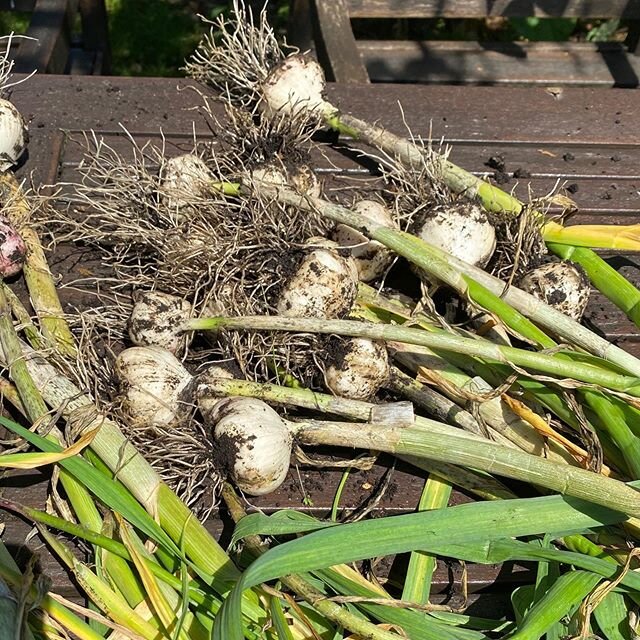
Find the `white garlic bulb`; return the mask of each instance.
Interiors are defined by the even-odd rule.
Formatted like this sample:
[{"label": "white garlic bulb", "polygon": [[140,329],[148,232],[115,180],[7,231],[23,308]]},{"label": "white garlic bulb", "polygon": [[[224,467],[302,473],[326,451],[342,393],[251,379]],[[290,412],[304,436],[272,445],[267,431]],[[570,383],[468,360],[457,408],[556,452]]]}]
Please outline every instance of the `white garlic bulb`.
[{"label": "white garlic bulb", "polygon": [[139,291],[134,294],[134,305],[128,323],[128,332],[132,343],[138,346],[159,346],[169,351],[175,355],[185,348],[188,336],[182,329],[183,325],[189,320],[193,306],[188,301],[176,296],[158,291]]},{"label": "white garlic bulb", "polygon": [[358,283],[358,272],[353,258],[340,255],[337,245],[325,239],[312,238],[306,244],[311,248],[303,257],[281,290],[276,305],[277,310],[280,315],[292,317],[339,318],[349,312],[356,298]]},{"label": "white garlic bulb", "polygon": [[268,163],[257,167],[251,171],[251,179],[257,182],[264,182],[271,185],[282,186],[289,186],[303,194],[312,197],[319,197],[321,193],[321,189],[320,184],[313,170],[307,165],[301,165],[291,169],[288,173],[281,167],[273,163]]},{"label": "white garlic bulb", "polygon": [[27,144],[28,140],[28,133],[26,124],[22,116],[16,107],[10,102],[4,99],[0,99],[0,171],[4,172],[8,170],[17,163]]},{"label": "white garlic bulb", "polygon": [[196,389],[196,399],[199,410],[206,421],[211,422],[211,416],[215,406],[222,397],[211,390],[210,385],[213,380],[220,379],[235,379],[234,370],[236,368],[234,364],[224,363],[215,363],[206,366],[196,377],[197,388]]},{"label": "white garlic bulb", "polygon": [[[341,247],[349,248],[356,262],[360,279],[364,282],[370,282],[382,276],[393,261],[393,252],[379,242],[371,240],[354,228],[339,223],[331,236]],[[370,200],[361,200],[352,207],[357,213],[391,228],[398,227],[386,206],[378,201]]]},{"label": "white garlic bulb", "polygon": [[193,402],[193,378],[178,359],[173,354],[159,347],[131,347],[121,352],[115,360],[115,373],[119,386],[122,402],[122,409],[128,417],[130,426],[134,428],[174,427],[190,415]]},{"label": "white garlic bulb", "polygon": [[161,197],[169,208],[179,209],[193,204],[193,200],[206,196],[214,179],[214,175],[201,158],[193,154],[184,154],[169,159],[163,166],[161,180]]},{"label": "white garlic bulb", "polygon": [[590,295],[590,283],[585,274],[575,266],[567,262],[551,262],[542,265],[528,272],[521,280],[517,286],[538,298],[547,304],[575,320],[581,320],[588,303]]},{"label": "white garlic bulb", "polygon": [[218,402],[209,415],[210,421],[213,431],[215,456],[221,466],[226,469],[238,488],[250,495],[261,495],[269,493],[278,488],[285,479],[289,468],[292,443],[292,436],[289,430],[278,414],[267,404],[259,400],[251,398],[226,398]]},{"label": "white garlic bulb", "polygon": [[368,399],[374,396],[384,383],[388,380],[390,373],[390,366],[388,354],[386,347],[383,343],[362,338],[351,338],[334,343],[333,351],[330,355],[332,361],[325,369],[325,380],[328,388],[335,394],[342,397],[353,399]]},{"label": "white garlic bulb", "polygon": [[428,212],[425,218],[419,224],[415,232],[424,241],[441,249],[457,258],[475,266],[484,267],[489,261],[496,247],[496,236],[495,229],[480,206],[472,203],[456,204],[446,206],[439,206]]},{"label": "white garlic bulb", "polygon": [[270,117],[276,114],[282,114],[286,116],[295,116],[304,111],[317,112],[321,114],[331,113],[335,110],[323,97],[326,85],[323,70],[317,62],[307,55],[297,54],[288,57],[272,70],[262,85],[262,100],[259,107]]},{"label": "white garlic bulb", "polygon": [[27,250],[26,245],[22,237],[4,217],[0,217],[0,277],[4,278],[13,276],[19,273],[22,269],[26,256]]}]

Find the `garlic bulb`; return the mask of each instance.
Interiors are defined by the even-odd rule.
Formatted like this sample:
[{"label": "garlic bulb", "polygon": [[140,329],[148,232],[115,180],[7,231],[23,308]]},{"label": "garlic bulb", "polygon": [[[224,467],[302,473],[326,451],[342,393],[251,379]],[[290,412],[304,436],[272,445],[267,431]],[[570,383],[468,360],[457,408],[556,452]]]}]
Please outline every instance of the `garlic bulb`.
[{"label": "garlic bulb", "polygon": [[[371,240],[357,230],[342,224],[338,224],[331,237],[342,247],[349,248],[356,262],[360,280],[364,282],[369,282],[382,276],[393,261],[393,252],[379,242]],[[358,213],[387,227],[398,228],[388,209],[381,202],[370,200],[361,200],[354,205],[353,209]]]},{"label": "garlic bulb", "polygon": [[221,396],[212,391],[209,386],[211,382],[216,379],[233,379],[241,376],[240,372],[234,372],[235,364],[223,363],[215,363],[209,365],[196,376],[197,387],[196,390],[196,397],[197,405],[202,415],[206,421],[211,422],[211,416],[215,406],[221,398]]},{"label": "garlic bulb", "polygon": [[472,265],[483,267],[487,264],[496,248],[496,236],[495,229],[479,205],[471,203],[464,203],[451,206],[439,206],[428,212],[427,216],[418,224],[415,233],[423,240]]},{"label": "garlic bulb", "polygon": [[27,249],[23,239],[15,229],[4,219],[0,216],[0,277],[10,277],[20,272],[24,263]]},{"label": "garlic bulb", "polygon": [[289,170],[287,174],[283,168],[273,163],[269,163],[257,167],[251,171],[251,178],[258,182],[265,182],[272,185],[283,186],[289,186],[303,194],[312,197],[320,197],[321,193],[321,189],[320,184],[313,170],[308,165],[301,165]]},{"label": "garlic bulb", "polygon": [[8,170],[17,163],[25,148],[28,141],[28,137],[27,126],[22,116],[15,106],[9,101],[4,99],[0,99],[0,171],[4,172]]},{"label": "garlic bulb", "polygon": [[173,427],[190,416],[192,404],[193,378],[176,357],[169,352],[159,347],[133,347],[126,349],[119,354],[115,362],[115,374],[119,385],[123,410],[129,418],[129,424],[134,428]]},{"label": "garlic bulb", "polygon": [[343,340],[336,344],[332,354],[332,361],[325,370],[325,380],[328,388],[335,394],[342,397],[353,399],[368,399],[374,396],[390,376],[390,366],[388,354],[386,347],[383,343],[361,338],[352,338]]},{"label": "garlic bulb", "polygon": [[179,297],[158,291],[142,291],[134,293],[134,305],[128,323],[128,332],[132,343],[138,346],[159,346],[169,351],[174,355],[184,349],[188,337],[186,333],[182,332],[182,326],[190,318],[192,306],[189,302]]},{"label": "garlic bulb", "polygon": [[[313,238],[307,242],[311,249],[304,256],[281,290],[276,305],[279,315],[294,317],[339,318],[350,310],[356,298],[358,283],[358,272],[353,258],[341,256],[335,243],[322,238]],[[314,244],[319,245],[312,249]]]},{"label": "garlic bulb", "polygon": [[575,266],[567,262],[551,262],[542,265],[528,272],[521,280],[518,287],[531,294],[575,320],[581,319],[587,306],[590,294],[590,286],[589,281],[585,274]]},{"label": "garlic bulb", "polygon": [[292,436],[286,425],[275,411],[262,401],[251,398],[225,398],[217,403],[209,415],[213,432],[215,455],[221,466],[225,468],[239,489],[250,495],[261,495],[269,493],[278,488],[285,479],[289,468],[292,443]]},{"label": "garlic bulb", "polygon": [[335,109],[323,99],[323,95],[326,85],[323,70],[317,62],[307,55],[297,54],[288,57],[271,71],[262,85],[262,101],[259,105],[269,118],[276,114],[293,117],[304,111],[312,111],[321,114],[332,113]]},{"label": "garlic bulb", "polygon": [[207,195],[210,183],[214,181],[214,175],[201,158],[193,154],[185,154],[168,159],[164,166],[162,172],[161,195],[166,205],[174,210],[193,204],[193,199],[203,197]]}]

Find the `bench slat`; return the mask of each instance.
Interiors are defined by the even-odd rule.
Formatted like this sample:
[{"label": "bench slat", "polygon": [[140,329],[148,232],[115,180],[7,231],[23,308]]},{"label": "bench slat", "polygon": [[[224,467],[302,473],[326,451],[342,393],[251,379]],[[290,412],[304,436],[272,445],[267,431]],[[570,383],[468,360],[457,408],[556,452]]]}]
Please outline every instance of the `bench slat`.
[{"label": "bench slat", "polygon": [[494,43],[431,41],[358,41],[358,48],[371,80],[383,82],[397,81],[400,77],[405,82],[489,84],[519,84],[638,87],[640,80],[640,58],[629,54],[621,43]]},{"label": "bench slat", "polygon": [[629,19],[640,19],[640,0],[565,0],[561,2],[554,0],[539,0],[535,2],[528,0],[349,0],[349,13],[351,18],[430,18],[434,17],[457,18],[476,18],[489,16],[526,17],[534,16],[539,17],[600,18],[617,17]]}]

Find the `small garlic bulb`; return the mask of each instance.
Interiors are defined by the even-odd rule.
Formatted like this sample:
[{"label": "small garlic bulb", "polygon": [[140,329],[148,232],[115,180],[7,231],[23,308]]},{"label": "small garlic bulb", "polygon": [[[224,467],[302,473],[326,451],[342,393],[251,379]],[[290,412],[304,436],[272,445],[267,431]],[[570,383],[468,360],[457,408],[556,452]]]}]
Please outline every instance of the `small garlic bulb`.
[{"label": "small garlic bulb", "polygon": [[217,379],[233,379],[236,377],[241,377],[240,371],[235,372],[236,367],[235,363],[222,362],[224,363],[218,363],[210,364],[196,376],[197,387],[196,390],[196,399],[199,410],[206,421],[211,422],[211,416],[215,406],[222,397],[210,389],[211,382]]},{"label": "small garlic bulb", "polygon": [[0,277],[10,277],[19,273],[22,269],[26,255],[26,246],[24,241],[20,234],[4,218],[0,217]]},{"label": "small garlic bulb", "polygon": [[518,287],[538,298],[547,304],[575,320],[581,319],[587,306],[590,294],[590,284],[588,279],[582,271],[568,262],[551,262],[542,265],[528,272],[521,280]]},{"label": "small garlic bulb", "polygon": [[384,383],[388,380],[390,373],[390,366],[388,354],[386,347],[383,343],[362,338],[350,338],[335,343],[331,356],[332,360],[325,370],[325,380],[328,387],[335,395],[351,399],[368,399],[374,396]]},{"label": "small garlic bulb", "polygon": [[133,347],[126,349],[119,354],[115,362],[115,372],[122,400],[122,408],[129,419],[129,425],[134,428],[174,427],[190,415],[192,406],[193,378],[176,357],[161,347]]},{"label": "small garlic bulb", "polygon": [[257,399],[236,397],[220,400],[209,414],[210,424],[213,429],[215,455],[221,466],[225,468],[239,489],[250,495],[261,495],[269,493],[278,488],[285,479],[289,468],[292,444],[292,436],[286,425],[277,413],[267,404]]},{"label": "small garlic bulb", "polygon": [[304,111],[317,112],[321,115],[331,113],[336,110],[323,99],[326,84],[323,71],[320,65],[308,55],[296,54],[288,57],[271,71],[262,85],[262,99],[260,106],[267,116],[272,117],[277,114],[294,117]]},{"label": "small garlic bulb", "polygon": [[496,247],[496,236],[495,229],[480,206],[472,203],[465,203],[446,206],[439,206],[428,212],[427,216],[418,224],[414,233],[426,242],[437,247],[459,259],[475,266],[484,267],[489,261]]},{"label": "small garlic bulb", "polygon": [[134,294],[134,305],[128,323],[128,332],[132,343],[138,346],[160,346],[175,355],[185,348],[188,337],[182,330],[183,326],[190,317],[193,306],[187,301],[179,297],[158,291],[141,291]]},{"label": "small garlic bulb", "polygon": [[338,318],[349,312],[356,298],[358,283],[358,272],[353,258],[340,255],[336,244],[323,238],[312,238],[307,243],[310,249],[303,257],[281,290],[276,305],[277,310],[280,315],[291,317]]},{"label": "small garlic bulb", "polygon": [[251,171],[251,178],[258,182],[263,182],[277,186],[288,186],[296,190],[305,195],[312,197],[318,197],[322,194],[320,184],[313,170],[308,165],[300,165],[286,172],[283,168],[273,163],[268,163],[257,167]]},{"label": "small garlic bulb", "polygon": [[167,206],[173,209],[179,209],[193,204],[193,200],[206,196],[214,179],[214,175],[201,158],[193,154],[185,154],[168,159],[162,168],[161,197]]},{"label": "small garlic bulb", "polygon": [[[341,247],[349,248],[356,262],[360,280],[364,282],[370,282],[382,276],[393,261],[393,252],[379,242],[371,240],[354,228],[339,223],[331,236]],[[357,213],[391,228],[397,228],[395,221],[386,206],[378,201],[370,200],[361,200],[355,204],[353,208]]]},{"label": "small garlic bulb", "polygon": [[10,102],[4,99],[0,99],[0,171],[4,172],[8,170],[17,163],[25,148],[28,141],[28,133],[26,124],[22,116],[16,107]]}]

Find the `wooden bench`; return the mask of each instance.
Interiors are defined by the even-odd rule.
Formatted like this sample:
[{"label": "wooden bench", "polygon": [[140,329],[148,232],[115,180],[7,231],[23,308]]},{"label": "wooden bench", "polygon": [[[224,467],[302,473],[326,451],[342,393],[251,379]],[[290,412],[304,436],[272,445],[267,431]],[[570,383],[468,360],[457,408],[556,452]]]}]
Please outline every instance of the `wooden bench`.
[{"label": "wooden bench", "polygon": [[[375,81],[462,84],[524,84],[636,87],[640,84],[640,56],[635,55],[638,44],[636,24],[640,24],[640,0],[300,0],[293,0],[288,40],[303,50],[312,48],[314,41],[316,53],[330,80],[353,83]],[[532,17],[557,17],[586,19],[619,18],[634,23],[625,42],[506,42],[355,40],[351,19],[482,18],[487,17],[523,18]]]},{"label": "wooden bench", "polygon": [[[32,13],[26,35],[31,39],[16,39],[16,49],[14,55],[15,64],[14,71],[20,73],[30,73],[35,70],[41,73],[105,74],[109,72],[110,63],[107,15],[104,0],[0,0],[0,10],[5,11],[13,10]],[[77,35],[74,30],[78,13],[80,17],[81,33]]]}]

